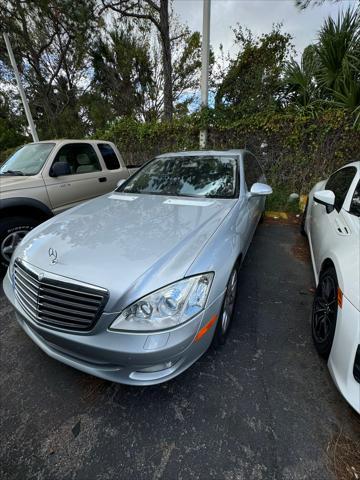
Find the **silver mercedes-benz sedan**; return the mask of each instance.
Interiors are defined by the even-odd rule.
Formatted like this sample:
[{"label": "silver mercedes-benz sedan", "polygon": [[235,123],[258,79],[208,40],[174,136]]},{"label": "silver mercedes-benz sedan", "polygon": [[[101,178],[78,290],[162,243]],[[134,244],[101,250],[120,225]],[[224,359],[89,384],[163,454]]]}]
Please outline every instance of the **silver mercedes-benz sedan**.
[{"label": "silver mercedes-benz sedan", "polygon": [[160,155],[146,164],[112,193],[85,203],[51,219],[32,230],[15,250],[4,283],[4,291],[15,308],[17,321],[33,341],[50,356],[77,369],[111,381],[137,385],[150,385],[166,381],[180,374],[198,359],[213,342],[217,345],[224,344],[232,318],[236,298],[238,270],[264,210],[265,196],[272,192],[255,157],[247,150],[199,151]]}]

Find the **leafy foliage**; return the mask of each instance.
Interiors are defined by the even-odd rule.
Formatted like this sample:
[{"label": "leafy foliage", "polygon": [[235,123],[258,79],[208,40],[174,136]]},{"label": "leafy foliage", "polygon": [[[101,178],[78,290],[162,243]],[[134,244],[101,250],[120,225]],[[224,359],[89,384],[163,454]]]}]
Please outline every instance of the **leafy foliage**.
[{"label": "leafy foliage", "polygon": [[[80,83],[86,81],[86,61],[87,47],[95,21],[93,15],[93,0],[80,0],[74,3],[70,0],[29,0],[25,2],[18,0],[8,2],[4,2],[0,14],[0,21],[6,31],[11,32],[11,39],[15,57],[21,74],[32,111],[40,136],[44,138],[64,136],[71,132],[72,136],[81,136],[85,133],[80,114],[80,106],[78,102],[77,89]],[[4,44],[1,44],[1,70],[6,79],[12,76]]]},{"label": "leafy foliage", "polygon": [[113,28],[106,37],[99,35],[91,52],[91,59],[93,74],[90,86],[90,93],[87,93],[85,98],[88,111],[89,121],[93,129],[105,127],[108,118],[116,118],[133,115],[140,118],[144,112],[145,97],[152,87],[151,60],[148,53],[148,43],[137,38],[127,29]]},{"label": "leafy foliage", "polygon": [[191,150],[198,149],[199,126],[205,121],[209,126],[209,133],[208,137],[209,149],[250,148],[260,159],[272,186],[277,189],[307,193],[314,183],[342,165],[356,158],[360,147],[360,138],[357,131],[352,128],[351,119],[342,109],[328,109],[315,118],[311,116],[297,113],[283,112],[255,113],[229,122],[228,116],[221,110],[209,110],[169,122],[154,122],[142,123],[128,118],[115,123],[107,130],[97,135],[115,142],[129,165],[141,164],[158,154],[172,151]]},{"label": "leafy foliage", "polygon": [[264,34],[257,38],[248,30],[243,30],[239,25],[234,31],[236,43],[239,47],[239,52],[235,59],[231,60],[229,68],[218,89],[216,96],[217,105],[233,106],[238,107],[236,111],[245,114],[252,113],[264,110],[274,110],[278,108],[281,101],[281,93],[282,83],[281,76],[285,66],[285,62],[291,51],[291,36],[281,32],[281,25],[275,26],[269,34]]},{"label": "leafy foliage", "polygon": [[319,32],[318,41],[304,51],[300,65],[293,60],[286,65],[284,82],[287,93],[288,104],[316,113],[330,105],[345,109],[354,114],[355,125],[359,125],[360,85],[360,11],[348,9],[335,20],[328,18]]}]

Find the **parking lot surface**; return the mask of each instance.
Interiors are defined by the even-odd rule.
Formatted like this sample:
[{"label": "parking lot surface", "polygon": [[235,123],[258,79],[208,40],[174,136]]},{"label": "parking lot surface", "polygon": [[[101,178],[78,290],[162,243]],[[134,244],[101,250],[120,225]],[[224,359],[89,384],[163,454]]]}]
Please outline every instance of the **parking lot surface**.
[{"label": "parking lot surface", "polygon": [[228,480],[295,479],[329,480],[335,478],[329,466],[333,453],[331,449],[340,432],[345,434],[355,449],[359,447],[360,428],[357,416],[342,398],[331,381],[325,362],[320,359],[312,344],[310,329],[313,277],[305,240],[301,238],[296,225],[268,222],[259,227],[241,270],[235,320],[227,344],[219,351],[211,350],[186,372],[172,381],[158,386],[142,388],[112,384],[81,373],[51,359],[35,346],[15,322],[12,309],[2,294],[0,298],[1,316],[1,426],[2,438],[0,475],[2,479],[79,479],[83,480],[138,479],[224,479]]}]

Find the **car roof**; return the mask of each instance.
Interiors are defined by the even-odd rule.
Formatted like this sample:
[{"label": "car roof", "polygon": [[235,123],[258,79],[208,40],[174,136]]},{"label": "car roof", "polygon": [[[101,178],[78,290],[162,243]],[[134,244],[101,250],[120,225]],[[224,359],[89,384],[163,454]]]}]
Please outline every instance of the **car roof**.
[{"label": "car roof", "polygon": [[352,166],[358,168],[356,169],[360,169],[360,160],[356,161],[354,161],[345,165],[343,165],[343,166],[339,168],[339,170],[346,167]]},{"label": "car roof", "polygon": [[47,143],[53,143],[57,144],[65,142],[80,143],[100,143],[98,142],[105,143],[113,143],[111,142],[106,140],[92,139],[70,139],[64,138],[62,139],[51,139],[40,141],[34,142],[30,142],[30,144]]},{"label": "car roof", "polygon": [[177,157],[200,156],[209,156],[240,155],[247,151],[243,149],[232,149],[230,150],[199,150],[191,151],[171,152],[158,155],[157,154],[157,158],[166,157]]}]

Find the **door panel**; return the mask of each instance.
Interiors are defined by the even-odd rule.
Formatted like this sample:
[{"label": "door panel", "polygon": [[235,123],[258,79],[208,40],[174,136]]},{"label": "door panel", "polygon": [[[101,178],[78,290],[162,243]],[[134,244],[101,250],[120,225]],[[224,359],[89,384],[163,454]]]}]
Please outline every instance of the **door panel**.
[{"label": "door panel", "polygon": [[331,246],[331,242],[335,241],[338,235],[346,234],[346,228],[343,233],[341,225],[345,228],[341,212],[343,204],[348,192],[356,172],[356,167],[346,167],[339,170],[332,175],[327,182],[324,189],[333,191],[335,198],[335,208],[329,213],[324,205],[319,204],[314,199],[311,209],[311,218],[310,229],[311,243],[316,270],[319,273],[324,253]]},{"label": "door panel", "polygon": [[105,193],[111,190],[108,184],[108,180],[106,172],[102,170],[99,160],[95,151],[91,145],[86,143],[70,143],[61,147],[56,156],[53,163],[60,162],[67,162],[70,168],[71,174],[58,177],[52,177],[48,175],[44,178],[45,183],[54,212],[58,213],[81,202]]},{"label": "door panel", "polygon": [[116,154],[111,145],[106,143],[98,143],[97,146],[107,169],[106,174],[108,182],[109,191],[114,190],[117,186],[118,180],[128,178],[128,174],[127,169],[122,167]]},{"label": "door panel", "polygon": [[325,206],[317,203],[313,201],[310,214],[311,214],[310,234],[311,238],[311,243],[315,265],[316,270],[318,273],[321,266],[321,252],[324,248],[324,241],[327,237],[333,233],[330,221],[334,222],[336,220],[328,218],[335,215],[336,211],[335,210],[328,214]]}]

